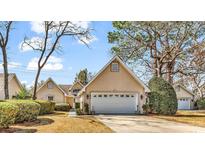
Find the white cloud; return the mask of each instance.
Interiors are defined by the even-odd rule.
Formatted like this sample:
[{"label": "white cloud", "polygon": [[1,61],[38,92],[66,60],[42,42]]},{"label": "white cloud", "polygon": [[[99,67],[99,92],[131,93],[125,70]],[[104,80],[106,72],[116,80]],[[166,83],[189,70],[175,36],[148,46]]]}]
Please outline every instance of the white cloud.
[{"label": "white cloud", "polygon": [[82,44],[87,43],[85,44],[89,44],[97,40],[98,39],[94,36],[93,36],[90,38],[82,37],[79,41],[78,39],[78,43]]},{"label": "white cloud", "polygon": [[73,21],[71,22],[79,27],[83,27],[81,28],[87,29],[89,26],[90,22],[88,21]]},{"label": "white cloud", "polygon": [[30,22],[31,26],[31,30],[34,32],[38,33],[39,34],[44,32],[43,21],[32,21],[34,22]]},{"label": "white cloud", "polygon": [[[21,66],[21,63],[15,62],[9,62],[8,64],[8,68],[17,68]],[[1,70],[3,67],[3,63],[0,63],[1,67],[2,65]]]},{"label": "white cloud", "polygon": [[21,63],[15,62],[9,62],[8,65],[9,68],[17,68],[21,66]]},{"label": "white cloud", "polygon": [[[36,48],[41,46],[42,44],[42,38],[38,37],[32,37],[29,41],[32,45],[33,46]],[[19,45],[19,49],[21,52],[25,52],[33,50],[30,46],[24,43],[23,45],[23,40]]]},{"label": "white cloud", "polygon": [[25,84],[29,83],[25,80],[21,81],[22,84]]},{"label": "white cloud", "polygon": [[[43,70],[50,71],[55,71],[62,70],[63,68],[62,59],[60,58],[56,58],[58,57],[51,56],[48,60],[44,67],[43,66]],[[27,69],[30,70],[37,70],[38,59],[39,58],[35,57],[28,63]]]},{"label": "white cloud", "polygon": [[[34,32],[38,33],[39,34],[44,32],[44,22],[42,21],[34,21],[30,22],[31,26],[31,30]],[[79,27],[81,27],[87,29],[89,26],[90,22],[88,21],[72,21],[72,23]],[[57,24],[59,21],[56,21]]]},{"label": "white cloud", "polygon": [[[43,22],[31,22],[31,30],[39,34],[44,32],[44,29]],[[75,26],[79,27],[86,29],[89,28],[91,22],[89,21],[72,21],[72,24],[77,25]],[[94,36],[89,37],[91,38],[82,37],[81,40],[78,40],[78,43],[83,44],[84,44],[84,42],[87,44],[89,44],[97,40],[98,39]],[[21,50],[24,51],[28,51],[32,49],[28,46],[25,46],[25,49]],[[58,22],[57,20],[56,22]],[[35,39],[34,37],[33,39]]]},{"label": "white cloud", "polygon": [[27,89],[32,88],[30,87],[34,85],[34,81],[30,82],[29,82],[25,80],[24,80],[22,81],[21,82],[21,83],[26,85],[26,88],[29,88]]}]

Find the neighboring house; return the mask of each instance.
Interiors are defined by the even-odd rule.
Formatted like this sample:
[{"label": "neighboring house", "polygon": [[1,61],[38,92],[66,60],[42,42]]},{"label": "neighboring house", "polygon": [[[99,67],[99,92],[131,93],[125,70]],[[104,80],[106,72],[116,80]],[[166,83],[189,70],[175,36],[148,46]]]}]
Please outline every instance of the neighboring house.
[{"label": "neighboring house", "polygon": [[44,100],[53,101],[57,103],[58,104],[62,104],[66,103],[66,99],[65,96],[67,95],[65,91],[58,85],[51,79],[53,78],[48,78],[44,83],[43,85],[42,85],[38,88],[36,93],[37,99]]},{"label": "neighboring house", "polygon": [[[11,73],[10,73],[8,77],[9,89],[9,99],[11,99],[15,97],[20,92],[22,88],[22,86],[16,75],[17,74]],[[5,98],[4,91],[4,74],[2,73],[0,73],[0,100],[3,100]]]},{"label": "neighboring house", "polygon": [[83,108],[84,104],[87,103],[89,107],[89,111],[92,113],[101,114],[99,113],[112,114],[128,114],[143,113],[142,106],[146,101],[146,92],[150,91],[146,85],[128,68],[117,55],[110,60],[84,88],[80,91],[78,95],[80,98],[81,108]]},{"label": "neighboring house", "polygon": [[79,102],[79,97],[77,95],[79,91],[83,88],[83,85],[78,81],[74,83],[72,84],[74,85],[59,85],[67,94],[66,98],[66,102],[69,103],[70,106],[75,107],[75,102]]},{"label": "neighboring house", "polygon": [[174,86],[173,86],[175,90],[177,96],[178,104],[178,109],[181,110],[187,110],[194,109],[194,94],[186,88],[180,84],[174,84]]},{"label": "neighboring house", "polygon": [[77,91],[78,91],[83,88],[82,84],[80,85],[81,84],[77,82],[72,85],[60,85],[56,84],[52,78],[48,78],[43,85],[40,86],[37,90],[37,99],[44,100],[53,101],[57,103],[58,104],[65,104],[65,103],[70,105],[70,106],[74,107],[75,97],[76,99]]}]

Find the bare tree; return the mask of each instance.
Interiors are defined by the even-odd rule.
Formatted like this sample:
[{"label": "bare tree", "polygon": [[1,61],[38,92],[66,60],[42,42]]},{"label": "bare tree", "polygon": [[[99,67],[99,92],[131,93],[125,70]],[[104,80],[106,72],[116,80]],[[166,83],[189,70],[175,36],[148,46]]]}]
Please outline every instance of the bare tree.
[{"label": "bare tree", "polygon": [[183,62],[181,67],[178,67],[178,70],[180,70],[180,74],[179,77],[186,85],[191,86],[192,90],[196,92],[197,95],[198,93],[198,98],[200,98],[204,97],[203,93],[203,89],[201,88],[205,83],[205,43],[204,42],[200,43],[199,43],[191,48],[193,49],[189,51],[189,54],[190,55],[186,56],[186,61]]},{"label": "bare tree", "polygon": [[61,50],[60,39],[66,36],[70,36],[81,41],[87,45],[85,39],[91,39],[90,30],[89,28],[84,28],[75,23],[68,21],[62,21],[58,22],[50,21],[46,21],[41,24],[44,28],[44,30],[43,35],[40,35],[34,39],[27,39],[29,38],[25,37],[21,47],[27,46],[31,48],[35,51],[41,52],[38,60],[38,64],[37,73],[35,79],[33,95],[32,99],[33,97],[34,101],[36,98],[36,94],[38,81],[41,71],[45,65],[49,58],[55,51],[59,51]]},{"label": "bare tree", "polygon": [[4,21],[0,22],[0,46],[2,51],[3,61],[4,78],[4,91],[5,99],[9,99],[9,95],[8,80],[8,70],[7,53],[7,47],[9,39],[9,37],[11,29],[12,21]]},{"label": "bare tree", "polygon": [[187,51],[192,49],[192,46],[204,41],[205,37],[205,22],[177,22],[147,22],[139,21],[133,22],[119,21],[115,21],[113,23],[114,31],[108,33],[108,38],[109,42],[115,45],[112,49],[112,53],[120,55],[122,59],[126,62],[128,61],[135,62],[141,61],[154,75],[160,77],[164,77],[168,82],[173,83],[173,77],[182,70],[177,67],[181,65],[182,61],[186,61],[185,57],[187,53]]}]

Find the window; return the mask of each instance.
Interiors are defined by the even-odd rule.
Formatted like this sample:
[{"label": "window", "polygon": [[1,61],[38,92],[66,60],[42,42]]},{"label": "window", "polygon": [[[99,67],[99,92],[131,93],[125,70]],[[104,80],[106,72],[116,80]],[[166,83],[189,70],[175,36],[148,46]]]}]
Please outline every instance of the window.
[{"label": "window", "polygon": [[124,95],[120,95],[120,97],[124,97]]},{"label": "window", "polygon": [[114,95],[110,94],[109,97],[112,97]]},{"label": "window", "polygon": [[96,95],[92,96],[95,97],[96,97]]},{"label": "window", "polygon": [[120,96],[116,94],[115,97],[119,97]]},{"label": "window", "polygon": [[129,97],[128,93],[126,96],[127,97]]},{"label": "window", "polygon": [[48,96],[48,101],[53,101],[54,99],[54,97],[52,96]]},{"label": "window", "polygon": [[48,82],[47,84],[47,88],[50,89],[54,88],[53,87],[53,83],[52,82]]},{"label": "window", "polygon": [[131,97],[134,97],[134,95],[131,95]]},{"label": "window", "polygon": [[73,89],[73,93],[78,93],[80,90],[81,89]]},{"label": "window", "polygon": [[119,64],[117,63],[112,63],[111,67],[111,71],[114,72],[119,72]]},{"label": "window", "polygon": [[104,95],[104,97],[107,97],[107,95]]},{"label": "window", "polygon": [[102,97],[102,95],[98,95],[98,97]]}]

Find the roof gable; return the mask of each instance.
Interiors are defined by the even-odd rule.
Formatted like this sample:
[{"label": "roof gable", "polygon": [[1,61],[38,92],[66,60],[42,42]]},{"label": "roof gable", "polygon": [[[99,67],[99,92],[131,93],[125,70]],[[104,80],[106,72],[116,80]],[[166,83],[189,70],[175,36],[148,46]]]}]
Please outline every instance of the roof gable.
[{"label": "roof gable", "polygon": [[193,96],[195,95],[189,90],[187,88],[180,84],[176,84],[173,86],[177,87],[175,86],[179,86],[185,91]]},{"label": "roof gable", "polygon": [[60,84],[59,86],[68,96],[69,92],[69,91],[72,85],[64,85]]},{"label": "roof gable", "polygon": [[78,81],[74,82],[74,83],[70,88],[70,90],[74,89],[72,88],[76,86],[76,84],[79,84],[81,87],[82,88],[85,86],[79,81]]},{"label": "roof gable", "polygon": [[40,91],[40,89],[44,87],[48,82],[52,82],[64,95],[68,95],[66,93],[60,86],[56,84],[52,78],[48,78],[43,84],[44,85],[42,85],[38,88],[36,93]]},{"label": "roof gable", "polygon": [[135,81],[139,83],[143,88],[144,86],[144,88],[146,92],[150,92],[149,88],[138,78],[134,72],[129,69],[127,65],[125,65],[125,64],[118,56],[114,56],[103,68],[99,71],[89,83],[85,86],[84,87],[79,93],[79,96],[84,90],[85,92],[86,87],[87,87],[94,81],[95,81],[100,74],[103,73],[104,70],[108,67],[109,67],[109,66],[113,61],[117,61],[121,64],[124,69],[125,67],[125,71],[126,69],[128,73],[133,77]]},{"label": "roof gable", "polygon": [[[13,80],[14,79],[21,89],[23,88],[21,83],[17,77],[15,73],[9,73],[8,76],[8,81],[10,84],[11,80]],[[4,85],[4,74],[2,73],[0,73],[0,87],[3,87]]]}]

